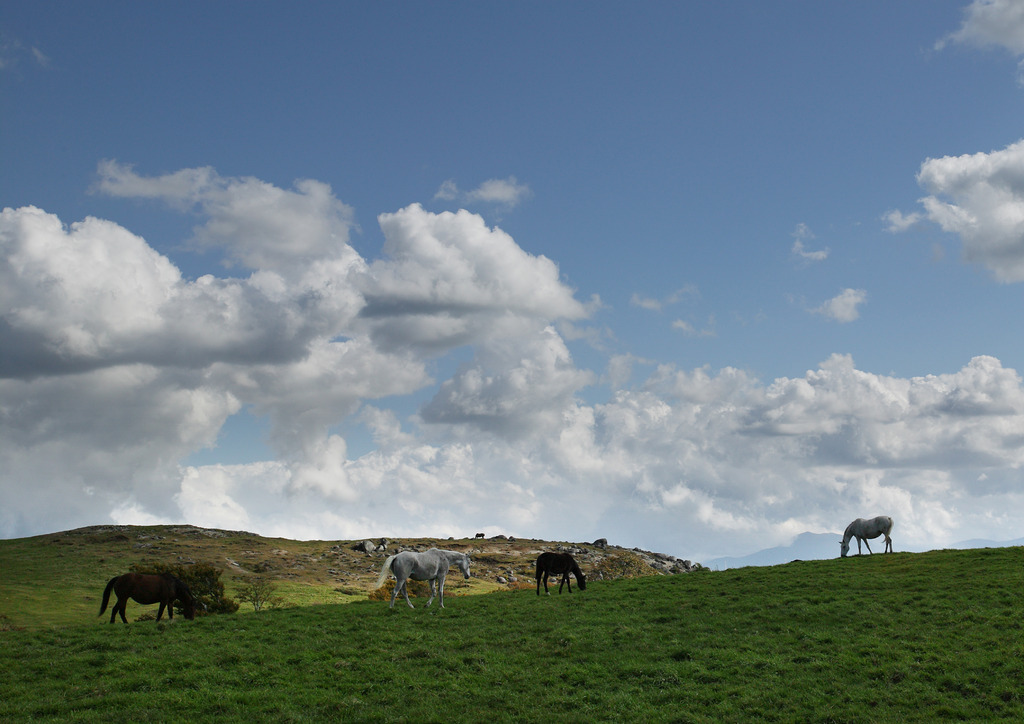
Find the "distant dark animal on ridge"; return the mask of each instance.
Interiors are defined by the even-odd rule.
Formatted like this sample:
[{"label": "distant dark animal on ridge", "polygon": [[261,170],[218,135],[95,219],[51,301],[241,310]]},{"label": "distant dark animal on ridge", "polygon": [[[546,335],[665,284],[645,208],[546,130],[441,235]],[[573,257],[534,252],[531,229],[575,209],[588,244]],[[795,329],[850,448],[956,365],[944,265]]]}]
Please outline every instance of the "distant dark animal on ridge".
[{"label": "distant dark animal on ridge", "polygon": [[160,604],[156,620],[160,620],[166,607],[169,618],[173,620],[173,602],[177,600],[181,601],[185,617],[191,621],[195,616],[195,601],[187,585],[169,573],[157,575],[149,574],[127,573],[113,578],[108,582],[103,593],[100,616],[106,611],[112,590],[118,599],[112,610],[110,624],[114,623],[116,615],[119,614],[122,621],[127,624],[125,609],[129,598],[145,605],[156,603]]},{"label": "distant dark animal on ridge", "polygon": [[569,594],[572,592],[569,574],[571,573],[576,577],[580,590],[585,590],[586,586],[585,576],[579,566],[570,554],[566,553],[544,552],[537,559],[536,577],[537,581],[537,593],[539,597],[541,581],[543,577],[545,593],[549,595],[548,586],[548,578],[550,574],[563,576],[558,589],[560,594],[563,585],[568,585]]},{"label": "distant dark animal on ridge", "polygon": [[870,555],[872,552],[867,541],[884,535],[885,539],[885,552],[892,552],[892,542],[890,536],[893,525],[893,518],[886,516],[879,516],[872,519],[865,519],[859,518],[850,523],[846,529],[841,544],[841,557],[846,557],[850,547],[850,539],[856,537],[858,545],[858,555],[861,554],[861,540],[867,547]]}]

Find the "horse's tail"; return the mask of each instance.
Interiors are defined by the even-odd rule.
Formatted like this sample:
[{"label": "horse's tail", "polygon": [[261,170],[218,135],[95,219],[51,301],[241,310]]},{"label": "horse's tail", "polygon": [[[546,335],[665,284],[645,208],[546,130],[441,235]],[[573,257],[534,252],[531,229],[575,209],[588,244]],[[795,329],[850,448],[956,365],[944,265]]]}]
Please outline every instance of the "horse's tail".
[{"label": "horse's tail", "polygon": [[392,562],[396,558],[397,554],[393,554],[386,559],[383,565],[381,573],[374,587],[376,589],[382,586],[389,576]]},{"label": "horse's tail", "polygon": [[102,596],[101,608],[98,615],[102,616],[108,605],[111,592],[119,576],[116,576],[107,583]]}]

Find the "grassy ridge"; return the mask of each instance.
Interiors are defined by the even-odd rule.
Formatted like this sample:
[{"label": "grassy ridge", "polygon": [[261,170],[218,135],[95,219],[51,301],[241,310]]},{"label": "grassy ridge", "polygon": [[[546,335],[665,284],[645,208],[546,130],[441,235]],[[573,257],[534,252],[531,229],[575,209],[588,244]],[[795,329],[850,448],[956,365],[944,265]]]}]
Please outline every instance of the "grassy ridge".
[{"label": "grassy ridge", "polygon": [[[26,538],[0,540],[0,626],[29,627],[80,622],[98,610],[102,588],[111,577],[128,571],[131,564],[153,562],[168,563],[208,562],[221,570],[227,596],[236,597],[240,588],[255,575],[263,575],[274,581],[276,595],[287,605],[309,605],[364,600],[375,583],[386,554],[355,553],[351,541],[300,541],[184,526],[100,526]],[[503,588],[495,582],[497,573],[514,569],[523,580],[533,577],[530,571],[538,548],[555,545],[550,542],[523,540],[517,542],[421,539],[393,540],[392,547],[423,549],[432,546],[474,551],[473,578],[468,582],[452,576],[445,588],[482,594]],[[144,612],[133,603],[129,605],[129,617]],[[54,588],[65,593],[59,598],[52,596]],[[614,555],[628,555],[619,548]]]},{"label": "grassy ridge", "polygon": [[1024,720],[1024,642],[1022,638],[1022,548],[868,556],[758,568],[594,582],[586,592],[538,597],[531,591],[451,597],[445,610],[400,607],[369,601],[163,623],[99,624],[94,617],[75,625],[0,632],[0,721],[103,721],[117,720],[280,721],[823,721]]}]

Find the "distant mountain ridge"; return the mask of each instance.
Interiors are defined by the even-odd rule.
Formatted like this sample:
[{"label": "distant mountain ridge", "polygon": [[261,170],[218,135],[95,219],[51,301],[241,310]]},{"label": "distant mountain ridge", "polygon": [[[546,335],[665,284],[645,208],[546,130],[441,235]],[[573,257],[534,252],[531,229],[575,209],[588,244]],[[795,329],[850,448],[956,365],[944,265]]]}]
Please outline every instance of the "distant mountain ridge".
[{"label": "distant mountain ridge", "polygon": [[[817,534],[808,532],[798,535],[790,545],[769,548],[743,556],[732,557],[728,556],[705,560],[704,565],[712,570],[722,570],[750,566],[771,566],[798,560],[821,560],[839,557],[839,542],[842,537],[842,532]],[[978,548],[1024,546],[1024,537],[1007,541],[995,541],[984,539],[972,539],[941,547],[953,549],[974,549]],[[901,546],[894,540],[895,551],[914,552],[923,552],[932,549],[927,547]],[[872,542],[873,550],[880,552],[878,547]],[[882,551],[884,546],[878,538]]]}]

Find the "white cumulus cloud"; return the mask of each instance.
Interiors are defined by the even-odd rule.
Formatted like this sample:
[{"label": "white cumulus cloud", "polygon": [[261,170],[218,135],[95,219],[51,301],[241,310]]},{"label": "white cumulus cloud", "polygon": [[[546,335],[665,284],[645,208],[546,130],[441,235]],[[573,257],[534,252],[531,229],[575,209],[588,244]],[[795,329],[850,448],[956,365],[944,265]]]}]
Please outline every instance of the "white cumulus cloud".
[{"label": "white cumulus cloud", "polygon": [[882,218],[887,224],[887,230],[893,233],[897,233],[905,231],[912,227],[922,220],[923,215],[919,213],[913,213],[905,214],[898,210],[891,210],[885,213]]},{"label": "white cumulus cloud", "polygon": [[[885,513],[897,519],[900,542],[939,545],[979,534],[1012,537],[1024,526],[1020,470],[1024,468],[1024,386],[1017,372],[991,357],[976,357],[954,372],[903,379],[859,370],[850,356],[833,356],[805,374],[763,382],[742,369],[683,369],[619,354],[610,360],[599,400],[588,390],[599,378],[575,359],[562,329],[588,314],[551,259],[526,253],[510,235],[468,212],[432,214],[415,204],[378,218],[385,241],[380,258],[365,260],[347,244],[348,211],[316,182],[285,191],[252,179],[226,179],[205,168],[147,178],[118,165],[101,171],[121,194],[160,200],[197,215],[197,238],[224,248],[240,263],[257,265],[244,277],[207,276],[191,282],[144,240],[111,220],[87,219],[69,224],[34,207],[4,210],[0,223],[0,535],[15,536],[105,522],[186,522],[287,536],[329,539],[389,535],[463,535],[476,530],[575,540],[609,537],[691,557],[740,553],[787,542],[795,532],[835,530],[859,515]],[[213,445],[238,413],[267,420],[268,459],[230,465],[196,465],[189,460]],[[821,309],[838,320],[856,318],[864,291],[847,289]],[[373,444],[354,444],[354,429],[367,433]],[[636,383],[635,362],[654,370]],[[256,240],[251,254],[243,250],[250,233]]]},{"label": "white cumulus cloud", "polygon": [[1024,282],[1024,139],[998,151],[925,160],[918,175],[918,183],[931,194],[922,200],[927,218],[947,231],[958,235],[963,244],[965,259],[987,267],[996,279],[1005,282]]},{"label": "white cumulus cloud", "polygon": [[[373,399],[410,394],[431,383],[429,359],[460,345],[477,345],[476,366],[500,382],[488,394],[499,412],[516,409],[522,420],[506,429],[556,419],[591,375],[575,368],[551,322],[583,319],[589,312],[561,282],[554,262],[524,253],[509,236],[468,212],[434,215],[415,206],[381,217],[386,256],[370,265],[348,243],[352,211],[318,181],[300,181],[289,191],[253,178],[224,178],[208,167],[149,177],[117,162],[103,162],[95,191],[120,197],[152,199],[198,217],[193,242],[220,250],[250,271],[243,277],[207,275],[188,282],[170,260],[116,222],[90,218],[69,225],[42,210],[28,207],[0,212],[0,421],[0,530],[7,536],[32,531],[44,520],[59,520],[67,527],[111,520],[132,522],[193,518],[204,523],[283,530],[282,509],[351,531],[359,515],[322,516],[324,506],[366,503],[364,493],[380,485],[366,466],[353,466],[346,439],[332,430]],[[268,443],[276,459],[242,466],[180,467],[189,454],[215,445],[226,421],[243,410],[269,421]],[[427,471],[404,465],[405,479],[444,489]],[[471,460],[468,449],[445,448],[430,459]],[[439,398],[431,411],[466,403],[462,394]]]},{"label": "white cumulus cloud", "polygon": [[373,262],[359,285],[367,303],[359,316],[379,343],[391,347],[413,347],[436,350],[452,348],[488,337],[515,333],[512,328],[526,325],[539,330],[533,320],[582,319],[588,312],[560,280],[557,264],[545,257],[527,254],[503,230],[487,227],[482,218],[467,211],[432,214],[416,204],[396,212],[380,215],[379,222],[386,239],[383,249],[386,258]]},{"label": "white cumulus cloud", "polygon": [[1016,55],[1024,54],[1024,5],[1018,0],[972,0],[965,10],[964,21],[959,29],[937,44],[940,49],[948,42],[963,43],[982,47],[989,46],[1003,47]]},{"label": "white cumulus cloud", "polygon": [[[950,43],[955,43],[984,48],[993,47],[1005,49],[1015,56],[1024,56],[1024,7],[1019,0],[972,0],[965,10],[963,23],[957,31],[939,40],[935,47],[940,50]],[[1018,83],[1024,87],[1024,59],[1018,61]]]},{"label": "white cumulus cloud", "polygon": [[815,239],[815,235],[806,224],[800,222],[793,233],[794,242],[791,248],[791,253],[802,260],[809,262],[817,262],[826,260],[830,254],[830,249],[827,248],[814,250],[807,248],[804,242]]},{"label": "white cumulus cloud", "polygon": [[812,311],[829,319],[842,323],[852,322],[859,318],[859,307],[867,301],[867,295],[866,290],[846,288],[838,295],[827,301]]},{"label": "white cumulus cloud", "polygon": [[202,247],[215,247],[225,250],[231,259],[247,268],[286,273],[315,260],[329,258],[335,261],[353,263],[357,255],[348,245],[349,235],[354,226],[352,209],[333,196],[330,186],[319,181],[304,179],[296,181],[294,190],[286,190],[252,177],[224,178],[208,167],[187,169],[157,177],[142,177],[131,166],[106,160],[99,167],[98,191],[117,197],[157,199],[182,209],[195,209],[208,219],[196,228],[193,242]]},{"label": "white cumulus cloud", "polygon": [[511,209],[517,206],[532,195],[532,191],[528,185],[521,183],[513,175],[503,179],[488,179],[475,189],[468,191],[461,191],[453,179],[445,180],[434,195],[435,200],[457,201],[468,204],[480,203],[493,204],[506,209]]}]

